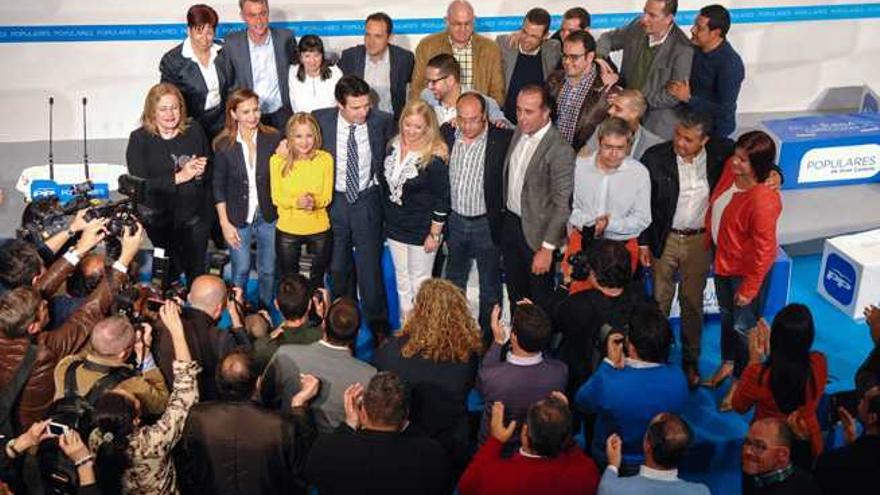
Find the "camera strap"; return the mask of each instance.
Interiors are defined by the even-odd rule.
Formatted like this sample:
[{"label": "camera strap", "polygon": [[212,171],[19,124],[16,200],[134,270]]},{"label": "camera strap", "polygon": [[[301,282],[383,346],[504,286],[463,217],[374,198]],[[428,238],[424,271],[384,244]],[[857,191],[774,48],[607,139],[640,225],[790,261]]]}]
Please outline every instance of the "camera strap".
[{"label": "camera strap", "polygon": [[7,436],[12,436],[18,433],[14,427],[13,414],[18,399],[25,385],[29,378],[36,360],[38,352],[38,345],[31,340],[28,345],[23,358],[12,379],[8,385],[4,389],[0,395],[0,434]]},{"label": "camera strap", "polygon": [[[135,376],[135,372],[127,366],[109,366],[96,363],[86,360],[80,360],[70,364],[65,372],[64,385],[64,397],[82,396],[86,401],[93,405],[103,394],[127,379]],[[93,383],[85,395],[81,394],[76,383],[76,373],[81,367],[91,371],[105,374]]]}]

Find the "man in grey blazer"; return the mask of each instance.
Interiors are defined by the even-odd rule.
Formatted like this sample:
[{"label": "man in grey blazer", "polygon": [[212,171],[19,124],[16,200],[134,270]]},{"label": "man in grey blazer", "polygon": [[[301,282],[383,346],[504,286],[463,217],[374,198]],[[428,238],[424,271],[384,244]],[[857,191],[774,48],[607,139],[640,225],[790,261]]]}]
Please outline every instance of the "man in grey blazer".
[{"label": "man in grey blazer", "polygon": [[674,18],[678,7],[678,0],[646,0],[643,15],[623,27],[602,34],[597,43],[597,52],[600,57],[607,57],[612,51],[623,50],[621,73],[625,88],[640,90],[647,100],[648,108],[642,121],[646,128],[666,141],[672,139],[677,121],[676,110],[680,101],[667,90],[668,82],[689,80],[693,56],[693,48],[687,36],[677,25]]},{"label": "man in grey blazer", "polygon": [[537,85],[530,85],[521,89],[517,99],[517,111],[518,123],[505,160],[503,188],[505,211],[501,241],[508,292],[512,304],[527,297],[547,311],[550,307],[553,294],[555,269],[554,252],[566,243],[566,224],[569,216],[573,187],[574,151],[561,134],[551,123],[549,97],[545,88]]},{"label": "man in grey blazer", "polygon": [[561,51],[559,41],[548,39],[551,19],[549,14],[544,8],[533,8],[526,13],[521,30],[510,35],[500,35],[496,39],[501,51],[502,65],[505,83],[506,97],[504,108],[506,118],[516,124],[516,101],[519,90],[529,84],[543,85],[547,78],[554,70],[560,61]]},{"label": "man in grey blazer", "polygon": [[296,39],[292,32],[286,29],[269,27],[268,0],[239,0],[240,13],[247,26],[247,30],[230,33],[226,36],[224,52],[228,58],[233,83],[230,91],[243,87],[254,90],[259,96],[262,123],[283,130],[292,112],[288,105],[289,99],[289,87],[288,80],[289,68],[296,54]]}]

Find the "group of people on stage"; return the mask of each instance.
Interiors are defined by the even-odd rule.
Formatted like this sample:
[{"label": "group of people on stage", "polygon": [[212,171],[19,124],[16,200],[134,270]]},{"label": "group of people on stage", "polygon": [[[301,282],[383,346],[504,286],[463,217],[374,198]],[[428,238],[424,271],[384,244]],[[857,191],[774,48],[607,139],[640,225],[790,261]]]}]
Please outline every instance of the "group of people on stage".
[{"label": "group of people on stage", "polygon": [[[161,82],[148,90],[139,128],[131,133],[125,158],[131,174],[146,179],[146,199],[137,206],[147,237],[171,259],[169,278],[184,274],[190,288],[187,309],[168,301],[155,316],[159,342],[137,344],[128,320],[104,316],[140,241],[141,229],[125,231],[115,271],[89,269],[102,221],[78,219],[49,246],[77,244],[47,270],[26,246],[0,247],[0,341],[1,383],[24,386],[16,430],[0,460],[0,475],[28,467],[8,468],[46,437],[49,382],[34,388],[17,382],[27,359],[28,337],[50,350],[36,359],[55,375],[55,399],[86,392],[134,353],[142,374],[126,375],[125,393],[104,392],[95,405],[96,429],[85,439],[66,431],[57,442],[80,474],[81,491],[140,493],[272,493],[316,487],[322,493],[566,493],[708,493],[706,486],[678,476],[695,433],[681,416],[690,388],[729,386],[718,409],[756,413],[742,450],[746,493],[820,493],[867,486],[880,427],[880,352],[876,348],[859,372],[858,410],[840,410],[852,444],[843,451],[825,450],[819,406],[829,376],[825,356],[812,350],[815,329],[809,308],[791,303],[769,325],[761,319],[778,247],[776,231],[782,208],[775,142],[761,130],[733,136],[744,64],[727,39],[731,14],[720,4],[701,8],[688,35],[676,22],[678,0],[646,0],[642,16],[594,38],[588,11],[578,6],[565,11],[560,30],[551,34],[551,15],[540,6],[526,12],[519,30],[490,39],[475,32],[475,7],[463,0],[449,2],[443,31],[423,37],[413,52],[393,43],[393,19],[380,11],[365,18],[363,44],[344,49],[335,64],[321,37],[270,26],[268,0],[238,0],[245,28],[215,42],[218,14],[207,4],[192,5],[187,12],[187,38],[161,58]],[[233,292],[239,299],[256,267],[260,307],[278,309],[284,321],[247,320],[228,298],[223,280],[206,272],[210,238],[230,251]],[[705,287],[711,270],[721,315],[721,364],[710,378],[700,376]],[[71,271],[91,281],[48,332],[41,304]],[[402,321],[390,321],[381,259],[386,244],[392,258]],[[377,345],[372,364],[353,357],[353,347],[363,318]],[[674,340],[669,314],[677,293],[681,317],[681,365],[669,363]],[[468,425],[467,400],[474,387],[486,404],[477,432]],[[478,319],[465,296],[473,264],[478,274]],[[880,309],[866,312],[875,342],[880,342]],[[223,309],[229,309],[233,330],[217,329]],[[572,441],[580,428],[586,435],[586,453]],[[866,432],[856,440],[854,414]]]}]

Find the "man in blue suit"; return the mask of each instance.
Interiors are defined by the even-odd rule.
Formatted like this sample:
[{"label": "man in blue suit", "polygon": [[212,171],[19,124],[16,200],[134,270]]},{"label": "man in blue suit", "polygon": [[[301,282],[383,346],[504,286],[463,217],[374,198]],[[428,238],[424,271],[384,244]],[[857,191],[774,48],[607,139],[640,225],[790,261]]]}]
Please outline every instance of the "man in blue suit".
[{"label": "man in blue suit", "polygon": [[290,30],[269,27],[269,17],[268,0],[239,0],[241,15],[247,26],[247,30],[230,33],[226,36],[224,51],[228,58],[233,83],[230,91],[244,87],[254,90],[260,97],[261,122],[283,131],[287,121],[292,113],[289,107],[289,67],[296,54],[296,38]]},{"label": "man in blue suit", "polygon": [[412,52],[401,47],[390,43],[392,36],[393,20],[384,12],[377,12],[366,17],[364,43],[344,50],[341,55],[338,65],[345,75],[354,74],[364,79],[371,86],[375,105],[382,111],[393,114],[396,122],[406,102],[408,84],[412,74],[414,62],[414,56]]},{"label": "man in blue suit", "polygon": [[352,275],[352,247],[356,252],[354,258],[358,286],[362,299],[363,312],[378,344],[387,336],[389,331],[387,309],[381,267],[381,257],[383,245],[382,210],[379,180],[382,172],[387,142],[393,137],[393,119],[390,114],[371,108],[370,86],[360,77],[348,74],[338,82],[335,91],[337,108],[316,110],[313,114],[321,128],[323,148],[333,156],[335,164],[334,195],[329,211],[333,235],[333,247],[330,270],[335,297],[343,296],[356,297],[355,279]]}]

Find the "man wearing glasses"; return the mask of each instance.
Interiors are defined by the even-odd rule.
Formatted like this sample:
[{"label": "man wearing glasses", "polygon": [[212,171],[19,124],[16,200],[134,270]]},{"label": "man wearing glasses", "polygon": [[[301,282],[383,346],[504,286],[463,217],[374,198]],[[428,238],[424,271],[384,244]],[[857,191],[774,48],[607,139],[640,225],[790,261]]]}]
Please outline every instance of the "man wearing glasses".
[{"label": "man wearing glasses", "polygon": [[596,126],[603,120],[608,108],[608,95],[621,89],[615,85],[619,78],[606,63],[598,64],[595,57],[596,43],[588,31],[576,31],[567,36],[563,47],[562,68],[553,73],[548,80],[548,88],[551,96],[555,102],[555,123],[566,140],[577,150],[583,147],[595,130]]},{"label": "man wearing glasses", "polygon": [[474,23],[475,17],[473,8],[469,2],[462,0],[454,0],[449,4],[446,17],[446,30],[423,38],[415,49],[415,66],[413,70],[410,98],[417,98],[426,86],[425,71],[429,61],[437,54],[444,53],[452,55],[460,66],[460,83],[465,90],[474,90],[487,95],[498,101],[504,101],[504,80],[502,72],[500,48],[490,39],[474,33]]},{"label": "man wearing glasses", "polygon": [[[582,229],[589,229],[597,239],[602,238],[624,242],[631,257],[631,270],[635,270],[638,257],[638,236],[651,223],[651,183],[647,169],[638,161],[628,156],[632,134],[626,122],[618,118],[610,117],[598,127],[598,152],[588,157],[579,156],[575,164],[573,205],[569,223],[571,230],[567,252],[567,256],[582,250]],[[588,281],[574,281],[570,287],[571,293],[593,287]]]},{"label": "man wearing glasses", "polygon": [[[458,99],[465,90],[461,83],[461,66],[452,55],[442,53],[431,58],[425,70],[425,89],[421,92],[420,97],[433,108],[439,124],[454,123]],[[512,126],[505,117],[496,100],[484,94],[477,92],[484,98],[489,121],[497,126],[508,128]]]},{"label": "man wearing glasses", "polygon": [[744,441],[742,452],[742,467],[744,475],[743,494],[788,494],[819,495],[820,489],[811,474],[792,464],[791,457],[794,434],[784,419],[774,418],[765,418],[756,421],[752,424]]}]

